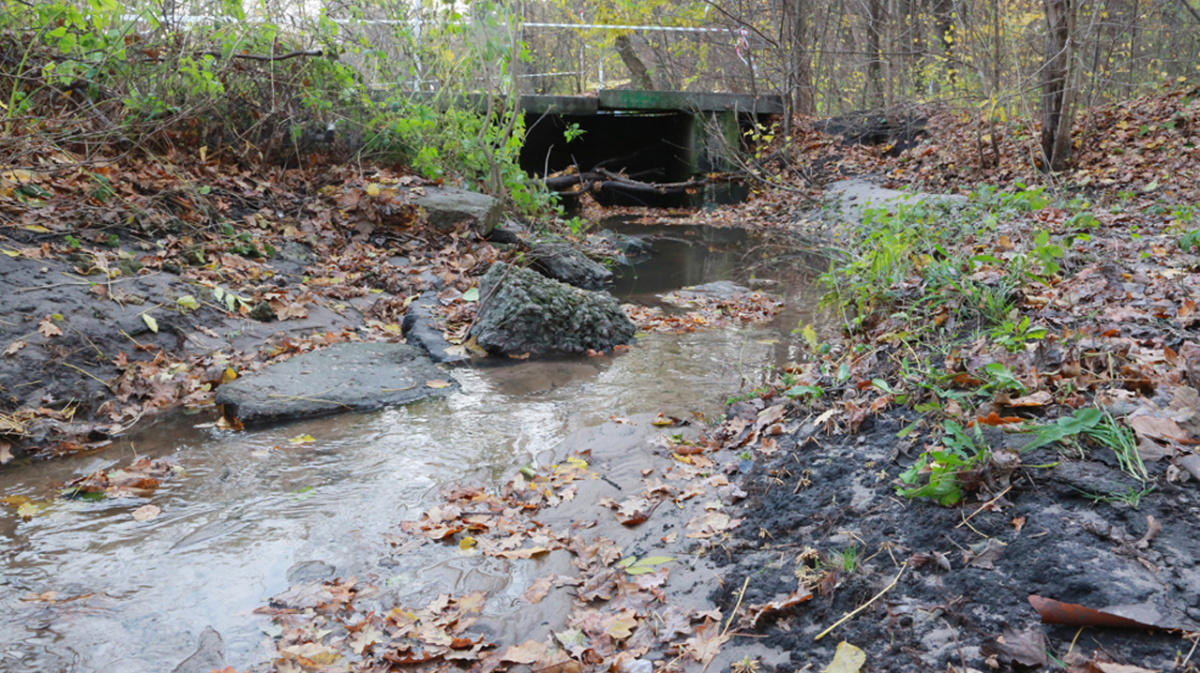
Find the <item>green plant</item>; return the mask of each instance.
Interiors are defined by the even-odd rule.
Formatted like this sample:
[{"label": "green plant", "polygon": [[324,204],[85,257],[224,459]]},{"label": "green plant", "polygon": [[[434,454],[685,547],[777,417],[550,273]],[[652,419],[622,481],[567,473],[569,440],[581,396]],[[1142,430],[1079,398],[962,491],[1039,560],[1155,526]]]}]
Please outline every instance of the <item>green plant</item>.
[{"label": "green plant", "polygon": [[1200,229],[1194,229],[1180,237],[1178,244],[1179,248],[1184,252],[1192,252],[1200,247]]},{"label": "green plant", "polygon": [[814,401],[822,395],[824,391],[820,386],[812,385],[797,385],[789,388],[783,392],[785,396],[805,402],[810,403]]},{"label": "green plant", "polygon": [[1157,487],[1151,486],[1140,489],[1136,489],[1130,485],[1125,492],[1115,493],[1096,493],[1079,490],[1080,494],[1094,502],[1103,502],[1111,504],[1118,503],[1122,503],[1134,509],[1139,509],[1142,499],[1154,491]]},{"label": "green plant", "polygon": [[1137,439],[1132,430],[1112,416],[1109,412],[1094,408],[1084,408],[1076,411],[1072,416],[1062,417],[1052,424],[1034,426],[1031,431],[1035,439],[1020,450],[1026,452],[1082,434],[1099,444],[1113,451],[1119,465],[1123,471],[1144,483],[1149,480],[1149,475],[1137,449]]},{"label": "green plant", "polygon": [[575,122],[568,124],[563,134],[565,140],[568,144],[579,138],[585,134],[586,130],[582,129],[578,123]]},{"label": "green plant", "polygon": [[834,567],[846,574],[852,574],[858,569],[861,563],[862,549],[856,545],[852,545],[840,550],[834,557]]},{"label": "green plant", "polygon": [[1048,333],[1047,328],[1032,326],[1029,316],[1024,316],[1018,321],[1006,320],[991,331],[991,335],[995,342],[1011,352],[1019,352],[1024,350],[1027,342],[1044,339]]},{"label": "green plant", "polygon": [[[979,469],[990,460],[990,451],[985,442],[979,425],[974,426],[974,431],[971,435],[957,422],[945,421],[941,450],[927,451],[907,470],[898,477],[903,484],[897,487],[897,493],[909,498],[930,498],[945,506],[957,504],[962,499],[962,486],[960,475],[971,470]],[[920,483],[923,475],[927,477],[925,484]]]}]

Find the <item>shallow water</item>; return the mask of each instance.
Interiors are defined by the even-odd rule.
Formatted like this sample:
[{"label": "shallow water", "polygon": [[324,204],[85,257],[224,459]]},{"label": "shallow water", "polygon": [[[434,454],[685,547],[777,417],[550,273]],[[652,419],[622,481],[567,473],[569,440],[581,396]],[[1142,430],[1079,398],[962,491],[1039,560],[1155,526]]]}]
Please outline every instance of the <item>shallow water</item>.
[{"label": "shallow water", "polygon": [[[463,389],[448,397],[373,413],[338,416],[237,433],[193,427],[211,420],[208,416],[162,418],[102,452],[59,461],[0,469],[0,496],[23,495],[40,501],[54,494],[51,485],[139,455],[167,456],[187,472],[166,482],[150,500],[164,511],[154,521],[134,522],[129,513],[147,500],[59,501],[28,521],[20,521],[12,508],[0,508],[0,670],[116,672],[169,671],[193,651],[199,631],[210,625],[224,636],[228,664],[243,669],[263,660],[262,643],[268,620],[251,612],[298,580],[327,564],[340,576],[372,577],[392,599],[418,601],[461,586],[492,587],[502,598],[488,603],[493,615],[516,610],[505,628],[530,629],[539,617],[521,615],[503,596],[526,586],[517,575],[540,576],[534,566],[478,557],[446,560],[427,550],[395,555],[388,539],[401,521],[414,518],[432,503],[441,485],[456,481],[491,484],[504,481],[520,464],[548,461],[569,451],[629,440],[613,433],[609,417],[662,412],[684,417],[691,412],[719,413],[724,398],[759,381],[764,366],[798,358],[800,345],[790,332],[800,318],[812,321],[813,294],[802,273],[783,287],[789,307],[773,325],[681,335],[648,335],[625,355],[591,359],[513,362],[453,370]],[[653,302],[655,293],[711,280],[746,280],[748,265],[736,235],[693,227],[662,232],[639,230],[639,235],[657,236],[653,260],[624,271],[613,292],[624,300]],[[318,440],[313,444],[293,445],[287,439],[308,433]],[[23,600],[27,595],[57,592],[53,600]]]}]

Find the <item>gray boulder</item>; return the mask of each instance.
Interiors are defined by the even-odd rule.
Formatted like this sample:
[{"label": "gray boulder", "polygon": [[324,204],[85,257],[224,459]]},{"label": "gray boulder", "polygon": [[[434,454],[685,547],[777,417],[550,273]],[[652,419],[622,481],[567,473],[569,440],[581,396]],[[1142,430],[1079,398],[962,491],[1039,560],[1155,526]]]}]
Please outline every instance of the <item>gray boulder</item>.
[{"label": "gray boulder", "polygon": [[536,243],[530,250],[530,257],[532,266],[547,277],[578,287],[589,289],[598,289],[613,278],[613,274],[609,269],[589,258],[583,253],[567,243],[555,242]]},{"label": "gray boulder", "polygon": [[588,350],[607,351],[614,346],[633,342],[635,328],[614,297],[605,293],[587,291],[542,276],[534,271],[497,262],[483,277],[480,284],[481,302],[472,332],[481,347],[494,354],[523,355],[581,354]]},{"label": "gray boulder", "polygon": [[486,236],[496,227],[503,215],[503,203],[494,197],[460,189],[447,187],[435,188],[425,186],[423,194],[413,199],[413,203],[426,211],[427,220],[432,227],[444,233],[449,233],[463,223],[472,223],[480,235]]},{"label": "gray boulder", "polygon": [[247,424],[311,417],[349,411],[363,411],[391,405],[406,404],[428,397],[445,394],[457,388],[457,383],[447,374],[438,368],[415,346],[389,343],[341,343],[319,351],[302,354],[221,386],[217,392],[215,402],[223,407],[226,415]]}]

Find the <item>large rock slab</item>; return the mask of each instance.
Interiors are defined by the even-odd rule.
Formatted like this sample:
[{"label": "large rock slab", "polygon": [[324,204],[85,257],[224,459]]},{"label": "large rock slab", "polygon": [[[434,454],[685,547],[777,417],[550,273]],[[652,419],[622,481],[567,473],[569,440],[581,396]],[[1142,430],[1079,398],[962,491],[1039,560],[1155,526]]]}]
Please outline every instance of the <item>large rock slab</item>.
[{"label": "large rock slab", "polygon": [[569,244],[560,242],[544,242],[533,245],[530,250],[530,259],[533,267],[547,277],[584,289],[598,289],[613,278],[613,274],[609,269],[587,257],[584,253]]},{"label": "large rock slab", "polygon": [[614,346],[633,342],[635,328],[614,297],[606,293],[587,291],[545,277],[531,270],[498,262],[491,267],[480,282],[481,303],[472,332],[480,346],[492,354],[525,355],[582,354],[589,350],[608,351]]},{"label": "large rock slab", "polygon": [[503,215],[503,203],[494,197],[451,187],[424,187],[422,194],[413,199],[413,203],[426,211],[426,218],[430,225],[439,231],[448,233],[464,223],[473,223],[480,235],[487,236],[500,221]]},{"label": "large rock slab", "polygon": [[418,348],[404,344],[378,343],[341,343],[319,351],[302,354],[221,386],[218,390],[215,402],[224,407],[226,415],[248,424],[303,418],[349,411],[363,411],[391,405],[406,404],[428,397],[445,394],[458,387],[452,378],[433,364]]}]

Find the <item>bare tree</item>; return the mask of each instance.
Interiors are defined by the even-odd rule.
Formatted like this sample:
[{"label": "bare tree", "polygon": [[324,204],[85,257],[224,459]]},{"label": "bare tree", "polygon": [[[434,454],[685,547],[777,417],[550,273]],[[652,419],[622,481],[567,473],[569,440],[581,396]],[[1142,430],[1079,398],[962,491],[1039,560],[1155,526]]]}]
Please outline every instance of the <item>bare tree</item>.
[{"label": "bare tree", "polygon": [[1047,27],[1045,57],[1042,72],[1041,114],[1042,120],[1041,142],[1047,171],[1063,171],[1071,157],[1071,129],[1075,113],[1074,61],[1073,57],[1074,47],[1075,0],[1044,0],[1045,14]]}]

